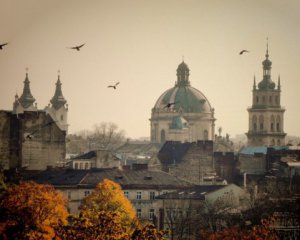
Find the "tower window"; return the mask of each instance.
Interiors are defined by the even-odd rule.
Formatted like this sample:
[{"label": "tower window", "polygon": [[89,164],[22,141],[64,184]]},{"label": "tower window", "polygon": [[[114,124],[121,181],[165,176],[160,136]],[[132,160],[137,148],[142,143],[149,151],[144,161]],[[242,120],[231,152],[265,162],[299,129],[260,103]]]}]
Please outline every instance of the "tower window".
[{"label": "tower window", "polygon": [[264,128],[263,123],[260,123],[260,130],[264,130],[262,129]]},{"label": "tower window", "polygon": [[279,101],[278,100],[278,96],[275,96],[275,102],[277,105]]},{"label": "tower window", "polygon": [[272,96],[269,96],[269,102],[271,105],[272,101]]},{"label": "tower window", "polygon": [[264,95],[262,99],[263,103],[265,103],[265,97]]},{"label": "tower window", "polygon": [[257,95],[256,99],[256,103],[259,103],[259,97]]},{"label": "tower window", "polygon": [[276,129],[279,133],[280,129],[280,126],[278,122],[276,125]]},{"label": "tower window", "polygon": [[270,127],[272,132],[274,131],[274,122],[273,124],[272,122]]},{"label": "tower window", "polygon": [[256,131],[257,131],[257,124],[255,122],[253,125],[253,130]]}]

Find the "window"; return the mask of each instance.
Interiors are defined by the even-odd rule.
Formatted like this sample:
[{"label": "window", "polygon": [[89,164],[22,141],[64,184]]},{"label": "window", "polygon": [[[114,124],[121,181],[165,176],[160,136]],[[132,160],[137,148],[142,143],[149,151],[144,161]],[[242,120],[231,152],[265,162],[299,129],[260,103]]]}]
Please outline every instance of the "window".
[{"label": "window", "polygon": [[68,191],[68,199],[71,199],[71,191]]},{"label": "window", "polygon": [[204,130],[204,140],[208,140],[208,131],[206,130]]},{"label": "window", "polygon": [[269,96],[269,102],[271,105],[272,101],[272,96]]},{"label": "window", "polygon": [[61,120],[62,122],[63,120],[63,115],[60,116]]},{"label": "window", "polygon": [[85,191],[84,192],[84,196],[87,196],[91,193],[89,192],[91,191],[87,190]]},{"label": "window", "polygon": [[124,191],[124,195],[128,200],[129,198],[129,192],[128,191]]},{"label": "window", "polygon": [[155,198],[155,192],[150,192],[150,200],[154,200]]},{"label": "window", "polygon": [[260,130],[263,130],[264,126],[263,128],[263,123],[260,123]]},{"label": "window", "polygon": [[280,126],[278,122],[276,125],[276,129],[279,133],[280,129]]},{"label": "window", "polygon": [[270,126],[272,133],[274,130],[274,123],[271,123],[271,128]]},{"label": "window", "polygon": [[149,220],[154,220],[155,213],[154,209],[149,209]]},{"label": "window", "polygon": [[142,214],[142,210],[140,209],[136,209],[137,218],[141,218]]},{"label": "window", "polygon": [[75,169],[78,169],[78,163],[75,163]]},{"label": "window", "polygon": [[85,169],[89,169],[89,163],[87,163],[89,162],[85,163]]},{"label": "window", "polygon": [[259,97],[257,95],[256,99],[256,103],[259,103]]},{"label": "window", "polygon": [[136,197],[137,200],[141,200],[142,198],[142,193],[141,192],[137,192]]},{"label": "window", "polygon": [[83,169],[83,163],[81,161],[79,165],[80,166],[79,169]]},{"label": "window", "polygon": [[161,130],[161,143],[164,143],[165,141],[166,135],[165,130]]}]

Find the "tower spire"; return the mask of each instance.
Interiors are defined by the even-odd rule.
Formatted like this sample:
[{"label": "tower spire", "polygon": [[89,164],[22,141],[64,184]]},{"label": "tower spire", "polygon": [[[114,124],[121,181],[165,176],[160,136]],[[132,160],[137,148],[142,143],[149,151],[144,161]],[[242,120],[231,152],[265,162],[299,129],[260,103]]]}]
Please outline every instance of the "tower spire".
[{"label": "tower spire", "polygon": [[67,102],[63,96],[61,88],[61,84],[62,86],[60,79],[60,72],[58,69],[58,79],[56,83],[56,86],[55,93],[51,100],[50,101],[53,107],[53,108],[58,109],[62,106]]},{"label": "tower spire", "polygon": [[279,74],[278,79],[277,89],[280,90],[281,88],[280,76]]},{"label": "tower spire", "polygon": [[256,76],[254,75],[253,88],[253,90],[256,90]]},{"label": "tower spire", "polygon": [[35,99],[32,95],[30,89],[30,82],[28,76],[28,68],[26,68],[26,76],[24,81],[24,85],[23,92],[20,98],[19,99],[20,104],[25,108],[32,106],[35,101]]}]

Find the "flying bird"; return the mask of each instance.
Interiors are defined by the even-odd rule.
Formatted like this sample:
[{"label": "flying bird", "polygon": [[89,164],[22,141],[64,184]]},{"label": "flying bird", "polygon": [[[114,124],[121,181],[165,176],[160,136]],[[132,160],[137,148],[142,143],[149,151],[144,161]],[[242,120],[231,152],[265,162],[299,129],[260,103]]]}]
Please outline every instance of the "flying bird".
[{"label": "flying bird", "polygon": [[114,85],[109,85],[108,88],[112,88],[116,89],[117,85],[121,82],[118,82]]},{"label": "flying bird", "polygon": [[74,49],[75,50],[80,51],[80,48],[84,46],[85,44],[84,42],[84,44],[72,47],[70,47],[70,49]]},{"label": "flying bird", "polygon": [[242,52],[241,50],[239,54],[241,55],[246,52],[250,52],[247,50],[242,50]]},{"label": "flying bird", "polygon": [[28,133],[25,137],[25,138],[30,140],[34,138],[34,134],[40,131],[41,129],[51,125],[54,123],[59,122],[57,121],[51,121],[43,125],[38,129],[35,130],[30,133]]},{"label": "flying bird", "polygon": [[8,43],[2,43],[4,44],[0,44],[0,50],[2,50],[4,46],[8,45]]},{"label": "flying bird", "polygon": [[163,107],[166,108],[170,108],[171,106],[176,104],[177,103],[179,102],[171,102],[167,104]]}]

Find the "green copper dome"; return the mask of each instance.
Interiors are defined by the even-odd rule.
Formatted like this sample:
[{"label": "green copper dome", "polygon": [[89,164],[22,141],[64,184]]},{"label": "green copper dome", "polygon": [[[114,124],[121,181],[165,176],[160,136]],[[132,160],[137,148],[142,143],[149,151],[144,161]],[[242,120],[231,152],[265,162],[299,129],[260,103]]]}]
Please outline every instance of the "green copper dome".
[{"label": "green copper dome", "polygon": [[[187,65],[183,62],[177,67],[177,81],[174,87],[167,90],[160,96],[155,105],[154,109],[162,111],[171,111],[188,113],[192,113],[211,112],[212,110],[209,102],[207,98],[198,90],[190,86],[189,77],[189,69]],[[171,106],[166,106],[171,103]]]}]

